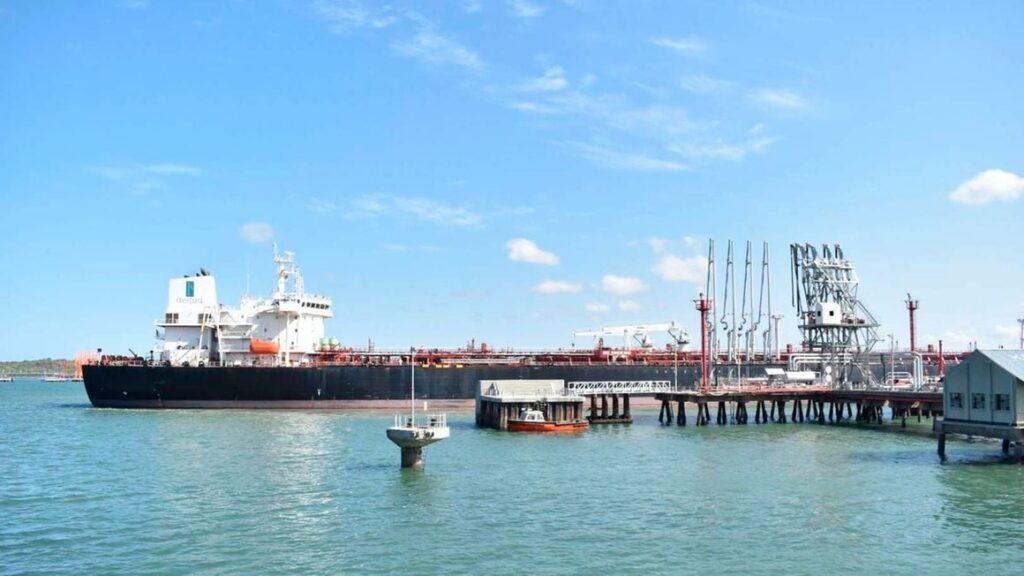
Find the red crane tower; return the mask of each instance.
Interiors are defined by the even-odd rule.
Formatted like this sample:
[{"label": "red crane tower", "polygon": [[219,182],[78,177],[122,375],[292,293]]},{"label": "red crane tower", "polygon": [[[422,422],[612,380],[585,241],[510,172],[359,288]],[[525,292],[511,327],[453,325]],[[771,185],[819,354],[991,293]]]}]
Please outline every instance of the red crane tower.
[{"label": "red crane tower", "polygon": [[912,352],[916,351],[916,325],[915,321],[916,311],[918,308],[918,301],[913,299],[909,293],[907,295],[906,305],[909,312],[910,330],[910,351]]},{"label": "red crane tower", "polygon": [[945,372],[945,363],[943,351],[943,341],[940,339],[938,342],[938,370],[939,376],[944,376]]},{"label": "red crane tower", "polygon": [[707,320],[708,312],[711,308],[711,301],[705,297],[704,293],[700,293],[699,297],[694,301],[696,308],[701,314],[701,391],[706,392],[709,387],[709,376],[708,335],[708,322]]}]

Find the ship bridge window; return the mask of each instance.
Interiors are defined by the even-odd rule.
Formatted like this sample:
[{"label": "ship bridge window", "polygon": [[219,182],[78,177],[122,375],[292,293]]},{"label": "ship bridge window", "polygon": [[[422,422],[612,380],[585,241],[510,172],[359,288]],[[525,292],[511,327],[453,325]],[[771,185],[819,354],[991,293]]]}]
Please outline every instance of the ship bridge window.
[{"label": "ship bridge window", "polygon": [[165,313],[165,324],[174,324],[178,323],[179,315],[178,313]]},{"label": "ship bridge window", "polygon": [[194,296],[194,281],[188,280],[190,281],[186,281],[185,288],[185,296],[190,298]]}]

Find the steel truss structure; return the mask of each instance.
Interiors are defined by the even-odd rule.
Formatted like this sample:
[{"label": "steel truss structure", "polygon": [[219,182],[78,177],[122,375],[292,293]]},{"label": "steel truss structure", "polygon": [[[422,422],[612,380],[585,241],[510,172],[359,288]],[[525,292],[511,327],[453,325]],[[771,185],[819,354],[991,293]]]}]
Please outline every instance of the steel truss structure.
[{"label": "steel truss structure", "polygon": [[845,256],[840,245],[822,245],[820,250],[812,244],[791,244],[792,302],[796,308],[805,351],[819,358],[806,358],[805,363],[819,363],[826,384],[834,388],[873,387],[878,386],[868,368],[868,355],[880,339],[877,332],[878,323],[858,297],[859,279],[855,267]]},{"label": "steel truss structure", "polygon": [[566,395],[584,396],[598,394],[643,394],[675,392],[676,388],[671,381],[665,380],[658,381],[573,381],[566,383]]}]

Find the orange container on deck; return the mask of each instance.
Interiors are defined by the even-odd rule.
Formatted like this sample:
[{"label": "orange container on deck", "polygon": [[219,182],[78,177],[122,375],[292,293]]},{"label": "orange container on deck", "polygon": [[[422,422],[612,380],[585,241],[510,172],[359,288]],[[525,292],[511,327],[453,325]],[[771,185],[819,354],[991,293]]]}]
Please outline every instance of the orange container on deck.
[{"label": "orange container on deck", "polygon": [[256,339],[252,339],[250,345],[250,351],[254,354],[277,354],[279,351],[279,345],[275,342]]}]

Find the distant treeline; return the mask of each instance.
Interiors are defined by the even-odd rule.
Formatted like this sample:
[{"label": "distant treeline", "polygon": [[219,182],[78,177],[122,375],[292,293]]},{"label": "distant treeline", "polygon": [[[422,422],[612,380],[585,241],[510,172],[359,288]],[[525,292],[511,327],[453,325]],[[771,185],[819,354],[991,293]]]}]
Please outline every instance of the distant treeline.
[{"label": "distant treeline", "polygon": [[60,359],[46,358],[42,359],[17,361],[0,361],[0,374],[29,374],[60,373],[73,370],[75,361],[67,359]]}]

